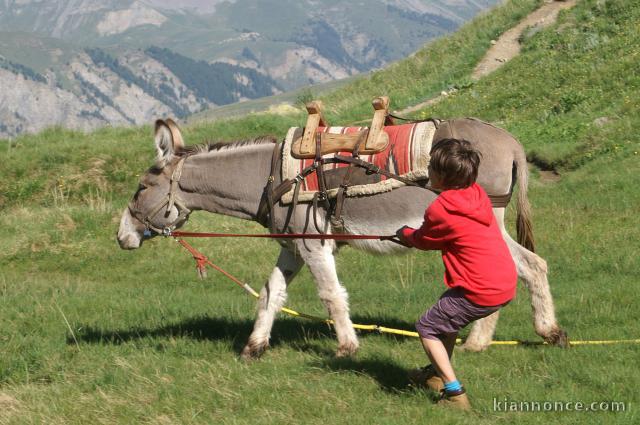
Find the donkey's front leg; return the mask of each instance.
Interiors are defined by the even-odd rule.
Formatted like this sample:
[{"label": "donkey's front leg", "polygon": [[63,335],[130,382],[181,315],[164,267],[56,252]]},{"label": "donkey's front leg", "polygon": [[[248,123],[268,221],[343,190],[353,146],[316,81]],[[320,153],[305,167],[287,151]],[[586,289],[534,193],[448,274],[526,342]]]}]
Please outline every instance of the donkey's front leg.
[{"label": "donkey's front leg", "polygon": [[287,286],[304,264],[301,258],[287,248],[282,248],[276,265],[269,279],[260,292],[257,317],[255,322],[253,331],[246,346],[244,348],[241,355],[244,359],[258,358],[268,348],[270,335],[275,317],[286,301],[286,290]]},{"label": "donkey's front leg", "polygon": [[333,252],[336,244],[332,241],[324,241],[324,245],[321,241],[306,241],[306,243],[299,242],[300,254],[309,268],[317,285],[319,296],[327,309],[330,316],[333,321],[338,341],[337,357],[349,356],[355,354],[359,345],[349,314],[348,295],[346,290],[340,283],[338,279]]}]

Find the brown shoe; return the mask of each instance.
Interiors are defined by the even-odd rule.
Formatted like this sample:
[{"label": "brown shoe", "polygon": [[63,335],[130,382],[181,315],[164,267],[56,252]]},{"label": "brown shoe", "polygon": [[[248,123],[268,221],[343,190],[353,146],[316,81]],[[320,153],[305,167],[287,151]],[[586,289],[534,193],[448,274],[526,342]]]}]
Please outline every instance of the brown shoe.
[{"label": "brown shoe", "polygon": [[411,370],[408,376],[411,383],[415,386],[419,388],[427,388],[433,391],[437,392],[441,392],[444,388],[444,383],[442,379],[437,375],[437,373],[432,365],[428,365],[422,368]]},{"label": "brown shoe", "polygon": [[460,390],[452,393],[447,393],[444,389],[441,393],[442,395],[440,399],[437,403],[439,405],[453,408],[466,411],[471,411],[471,405],[463,387]]}]

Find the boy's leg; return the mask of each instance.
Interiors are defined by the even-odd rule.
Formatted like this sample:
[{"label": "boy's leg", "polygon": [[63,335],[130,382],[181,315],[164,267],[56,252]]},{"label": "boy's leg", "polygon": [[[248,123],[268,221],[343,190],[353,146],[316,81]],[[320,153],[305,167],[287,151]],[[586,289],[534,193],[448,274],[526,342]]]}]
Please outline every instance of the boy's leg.
[{"label": "boy's leg", "polygon": [[421,337],[422,344],[433,365],[444,383],[443,385],[442,396],[438,404],[446,404],[461,410],[470,410],[471,406],[465,391],[456,377],[450,361],[450,356],[457,333],[444,335],[441,339],[437,339]]},{"label": "boy's leg", "polygon": [[[409,379],[412,384],[418,387],[425,387],[439,393],[444,389],[444,382],[439,371],[435,365],[435,363],[432,359],[430,364],[422,368],[411,370],[409,373]],[[451,358],[457,335],[457,333],[447,335],[441,338],[446,350],[449,358]],[[423,339],[422,341],[423,347],[429,357],[429,351]]]},{"label": "boy's leg", "polygon": [[449,359],[451,359],[453,354],[453,352],[457,338],[458,334],[456,331],[456,333],[448,334],[442,339],[442,341],[447,351]]},{"label": "boy's leg", "polygon": [[438,374],[444,382],[452,382],[457,380],[450,361],[450,360],[457,335],[457,333],[453,334],[447,334],[441,339],[433,339],[421,337],[421,341],[424,349],[432,364],[435,367]]},{"label": "boy's leg", "polygon": [[466,323],[462,324],[455,323],[454,317],[458,316],[457,312],[459,308],[458,304],[460,299],[464,300],[460,289],[448,289],[441,297],[436,304],[429,309],[416,323],[416,328],[421,338],[422,345],[438,374],[445,383],[448,382],[457,381],[450,361],[459,329],[463,327]]},{"label": "boy's leg", "polygon": [[464,389],[457,380],[450,361],[458,331],[473,321],[486,316],[499,309],[499,306],[491,307],[484,307],[478,306],[468,301],[458,289],[450,289],[444,293],[437,303],[420,318],[416,324],[424,348],[438,374],[442,378],[444,389],[442,402],[449,404],[462,409],[470,409],[470,405]]}]

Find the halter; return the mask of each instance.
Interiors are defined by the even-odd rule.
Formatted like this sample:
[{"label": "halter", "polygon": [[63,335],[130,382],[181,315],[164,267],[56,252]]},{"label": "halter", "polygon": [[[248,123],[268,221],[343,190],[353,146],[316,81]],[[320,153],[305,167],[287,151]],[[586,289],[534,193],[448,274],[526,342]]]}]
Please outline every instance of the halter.
[{"label": "halter", "polygon": [[[160,201],[156,205],[147,215],[143,216],[137,211],[131,208],[131,203],[128,207],[131,214],[145,225],[145,235],[149,235],[152,231],[166,236],[171,234],[176,228],[179,223],[187,219],[191,211],[177,195],[177,191],[186,157],[182,157],[178,162],[171,176],[170,187],[169,193]],[[162,228],[157,227],[151,222],[151,218],[155,217],[166,205],[165,216],[170,213],[174,205],[178,208],[178,216],[169,224]]]}]

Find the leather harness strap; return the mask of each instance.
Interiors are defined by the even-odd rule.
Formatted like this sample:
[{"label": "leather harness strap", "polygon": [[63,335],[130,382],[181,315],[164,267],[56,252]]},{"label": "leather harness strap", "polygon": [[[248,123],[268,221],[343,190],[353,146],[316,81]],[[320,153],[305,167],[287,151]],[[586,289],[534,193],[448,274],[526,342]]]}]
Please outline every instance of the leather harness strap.
[{"label": "leather harness strap", "polygon": [[[330,217],[332,225],[340,230],[344,229],[344,221],[341,216],[344,203],[351,178],[355,167],[355,163],[349,163],[345,175],[336,195],[334,214]],[[368,134],[368,130],[363,132],[362,132],[352,151],[352,158],[359,158],[359,153],[360,147],[363,141],[366,141]]]},{"label": "leather harness strap", "polygon": [[380,174],[385,176],[399,181],[407,185],[421,187],[432,191],[437,193],[436,190],[428,186],[421,185],[416,182],[407,179],[383,169],[369,162],[363,160],[358,157],[349,157],[335,154],[335,159],[340,162],[354,164],[365,169],[368,174]]},{"label": "leather harness strap", "polygon": [[312,202],[313,206],[313,213],[314,225],[317,232],[322,234],[325,233],[325,229],[321,229],[317,220],[318,205],[321,201],[328,215],[330,215],[330,206],[326,186],[324,167],[325,162],[322,153],[322,133],[318,132],[317,131],[315,140],[316,144],[316,149],[314,163],[318,182],[319,190],[314,194]]},{"label": "leather harness strap", "polygon": [[[275,144],[271,165],[271,172],[258,208],[256,220],[265,227],[269,227],[272,232],[276,231],[273,210],[274,205],[295,185],[293,200],[285,222],[284,231],[288,225],[298,203],[300,186],[305,178],[314,172],[318,174],[318,180],[321,196],[317,192],[313,199],[313,211],[315,226],[319,233],[325,233],[319,228],[316,217],[318,210],[318,201],[324,201],[326,211],[332,221],[332,225],[339,227],[342,222],[341,216],[353,167],[364,168],[367,174],[379,174],[399,181],[409,186],[413,186],[432,191],[437,194],[441,192],[428,185],[420,184],[397,175],[359,158],[356,151],[360,145],[360,141],[354,149],[351,157],[336,154],[332,157],[316,159],[313,164],[305,168],[294,179],[287,179],[274,188],[276,169],[281,149],[281,144]],[[333,163],[349,164],[349,168],[339,189],[334,210],[335,215],[332,216],[326,190],[326,185],[322,165]],[[504,208],[510,203],[512,192],[502,195],[488,195],[494,208]],[[316,145],[316,152],[321,152],[320,148]]]},{"label": "leather harness strap", "polygon": [[[128,206],[129,210],[132,215],[146,226],[146,230],[151,230],[159,234],[168,234],[175,229],[180,222],[187,219],[191,211],[178,196],[177,192],[183,169],[186,157],[180,158],[173,171],[171,176],[169,193],[163,198],[156,205],[147,215],[142,215],[142,213]],[[174,205],[178,211],[178,216],[170,223],[162,228],[153,224],[152,219],[165,208],[165,216],[169,215]]]},{"label": "leather harness strap", "polygon": [[[274,196],[273,185],[275,181],[275,176],[278,157],[279,147],[278,143],[276,143],[272,155],[271,165],[271,169],[267,184],[265,188],[265,193],[267,200],[268,209],[270,212],[273,211],[274,201]],[[275,232],[275,222],[274,215],[270,213],[269,215],[270,219],[269,224],[269,228],[271,232]],[[280,199],[281,195],[276,199]],[[264,222],[260,224],[264,226]],[[262,199],[261,202],[262,205]]]},{"label": "leather harness strap", "polygon": [[284,194],[290,191],[295,183],[298,187],[306,176],[314,172],[316,168],[316,163],[302,170],[295,178],[285,180],[279,184],[276,188],[273,188],[277,171],[277,166],[281,151],[281,145],[276,143],[272,154],[271,169],[269,177],[261,198],[256,216],[256,221],[264,227],[268,227],[273,231],[275,227],[272,211],[274,204],[280,200]]}]

